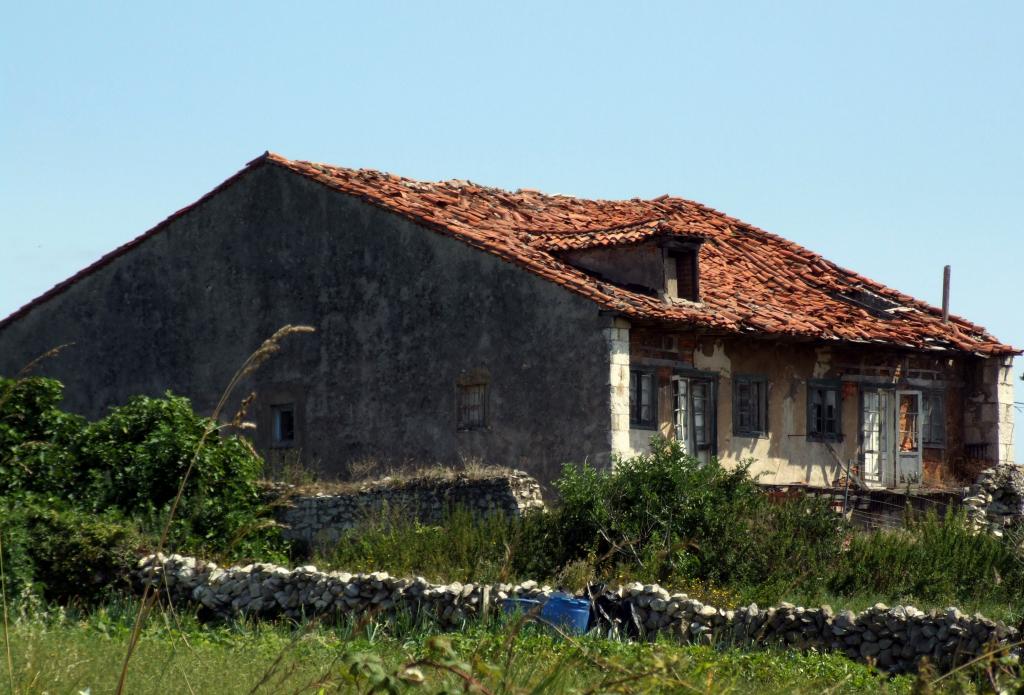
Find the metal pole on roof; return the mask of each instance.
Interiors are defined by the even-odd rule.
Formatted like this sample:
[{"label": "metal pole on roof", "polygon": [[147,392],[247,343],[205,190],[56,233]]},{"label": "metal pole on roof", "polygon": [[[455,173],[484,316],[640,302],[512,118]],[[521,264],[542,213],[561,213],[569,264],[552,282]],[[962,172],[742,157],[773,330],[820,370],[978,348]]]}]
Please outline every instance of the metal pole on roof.
[{"label": "metal pole on roof", "polygon": [[943,279],[942,306],[942,319],[943,323],[948,323],[949,315],[949,304],[950,286],[951,266],[949,265],[944,266]]}]

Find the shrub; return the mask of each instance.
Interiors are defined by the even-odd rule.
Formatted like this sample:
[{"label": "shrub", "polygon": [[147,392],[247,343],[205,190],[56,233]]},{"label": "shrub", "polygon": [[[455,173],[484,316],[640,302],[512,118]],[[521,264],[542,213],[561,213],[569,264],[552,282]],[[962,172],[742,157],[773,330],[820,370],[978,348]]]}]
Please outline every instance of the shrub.
[{"label": "shrub", "polygon": [[25,496],[17,498],[9,497],[0,501],[0,526],[3,530],[4,587],[10,596],[29,586],[49,600],[95,599],[125,580],[134,564],[142,540],[132,524],[114,512],[99,515],[34,497]]},{"label": "shrub", "polygon": [[154,532],[166,513],[193,458],[194,463],[176,519],[173,538],[179,544],[221,549],[240,543],[252,546],[252,539],[244,539],[244,532],[268,528],[260,520],[264,511],[257,482],[263,463],[245,440],[232,436],[222,436],[209,420],[194,413],[188,399],[168,393],[164,398],[137,397],[111,411],[106,417],[90,425],[80,439],[80,465],[89,477],[89,497],[95,509],[116,508],[127,514],[154,521],[149,525]]},{"label": "shrub", "polygon": [[287,547],[266,511],[256,482],[264,464],[244,439],[221,435],[213,422],[194,413],[188,399],[168,393],[164,398],[136,397],[93,424],[59,409],[63,386],[56,380],[32,377],[15,380],[0,378],[0,498],[48,499],[60,509],[73,507],[92,512],[114,512],[131,519],[152,535],[161,531],[182,478],[194,458],[194,465],[172,528],[171,543],[184,550],[281,557]]},{"label": "shrub", "polygon": [[562,563],[591,555],[607,570],[610,565],[625,564],[641,579],[667,583],[684,578],[741,586],[756,586],[763,595],[785,586],[827,576],[829,566],[838,555],[845,526],[823,503],[808,498],[775,504],[766,497],[748,473],[749,464],[728,470],[714,460],[705,465],[684,453],[677,442],[655,437],[650,453],[619,462],[611,471],[566,467],[557,485],[563,504],[552,519],[564,544]]},{"label": "shrub", "polygon": [[17,380],[0,377],[0,496],[19,491],[28,491],[74,498],[78,493],[82,480],[76,458],[77,439],[85,425],[84,418],[62,411],[58,407],[62,399],[62,385],[56,380],[28,376]]}]

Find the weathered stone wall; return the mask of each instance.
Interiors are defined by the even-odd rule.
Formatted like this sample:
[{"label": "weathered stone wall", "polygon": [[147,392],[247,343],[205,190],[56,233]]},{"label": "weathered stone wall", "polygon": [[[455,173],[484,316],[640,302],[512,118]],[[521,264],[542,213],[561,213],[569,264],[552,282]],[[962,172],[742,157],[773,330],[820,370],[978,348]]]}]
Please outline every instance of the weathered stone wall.
[{"label": "weathered stone wall", "polygon": [[[1018,630],[978,615],[966,616],[954,608],[926,613],[909,606],[888,607],[880,603],[858,614],[847,611],[835,614],[830,607],[804,608],[785,603],[764,610],[754,605],[729,611],[706,605],[683,594],[672,594],[656,585],[634,584],[599,593],[593,599],[592,623],[603,629],[648,638],[662,632],[684,642],[731,644],[737,646],[777,646],[842,653],[858,661],[869,661],[891,672],[914,671],[925,657],[941,671],[966,661],[997,644],[1011,648],[1020,638]],[[435,617],[443,627],[459,629],[468,620],[501,610],[501,601],[510,597],[546,599],[553,590],[530,580],[519,584],[432,584],[421,578],[395,578],[383,572],[360,574],[320,571],[312,565],[291,570],[266,563],[227,568],[181,556],[151,555],[141,560],[134,578],[140,587],[148,583],[176,602],[199,604],[214,616],[284,616],[297,619],[319,614],[346,616],[406,610]]]},{"label": "weathered stone wall", "polygon": [[1024,528],[1024,467],[1011,464],[1004,464],[982,471],[973,485],[967,489],[967,495],[963,501],[969,521],[977,531],[983,531],[1001,538],[1008,533],[1015,534],[1014,540],[1024,541],[1021,535]]},{"label": "weathered stone wall", "polygon": [[313,546],[336,541],[341,533],[368,519],[380,516],[385,511],[427,523],[440,523],[449,510],[460,508],[484,515],[499,512],[512,516],[518,516],[531,510],[544,508],[540,487],[536,480],[521,470],[478,478],[462,474],[449,478],[420,477],[397,483],[384,479],[344,492],[307,495],[286,493],[278,513],[279,521],[285,526],[284,537]]}]

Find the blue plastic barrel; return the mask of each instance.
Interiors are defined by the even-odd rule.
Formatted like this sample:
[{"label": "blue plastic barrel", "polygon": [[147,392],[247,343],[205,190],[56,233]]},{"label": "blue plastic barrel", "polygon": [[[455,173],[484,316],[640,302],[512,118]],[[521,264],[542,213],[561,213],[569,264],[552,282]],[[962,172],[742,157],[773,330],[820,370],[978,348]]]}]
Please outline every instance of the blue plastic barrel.
[{"label": "blue plastic barrel", "polygon": [[568,594],[558,592],[551,595],[541,611],[540,617],[564,630],[575,633],[585,633],[587,628],[590,612],[590,604],[588,600],[576,598]]}]

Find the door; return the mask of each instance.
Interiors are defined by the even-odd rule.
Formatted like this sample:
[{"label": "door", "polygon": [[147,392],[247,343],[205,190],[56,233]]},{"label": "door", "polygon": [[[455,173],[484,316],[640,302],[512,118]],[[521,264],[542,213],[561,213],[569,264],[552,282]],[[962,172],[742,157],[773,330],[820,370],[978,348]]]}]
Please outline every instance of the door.
[{"label": "door", "polygon": [[863,480],[866,485],[874,487],[894,488],[918,485],[921,480],[922,452],[921,448],[922,430],[921,412],[922,392],[880,388],[863,390],[862,395],[862,424]]},{"label": "door", "polygon": [[887,431],[890,420],[888,414],[891,398],[891,391],[880,389],[862,391],[862,443],[864,463],[862,472],[864,484],[874,487],[885,487],[887,479],[892,479],[891,466],[891,458],[889,454],[889,443],[891,439]]},{"label": "door", "polygon": [[712,382],[706,378],[674,377],[675,389],[674,423],[676,439],[682,444],[684,451],[705,463],[709,462],[714,446],[714,391]]},{"label": "door", "polygon": [[895,443],[896,455],[895,485],[899,487],[919,485],[922,479],[922,420],[921,415],[922,395],[920,391],[901,391],[896,391],[895,417],[896,423],[896,439]]}]

